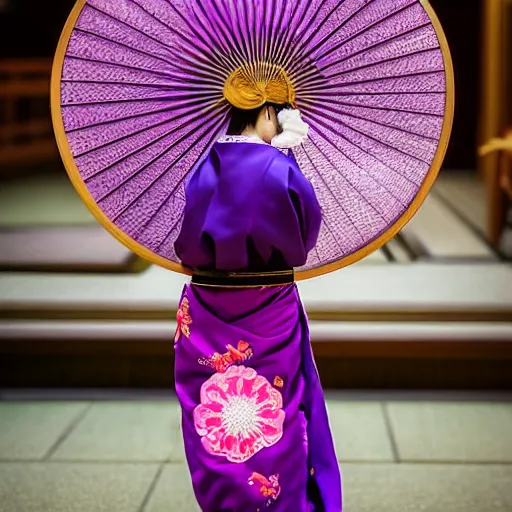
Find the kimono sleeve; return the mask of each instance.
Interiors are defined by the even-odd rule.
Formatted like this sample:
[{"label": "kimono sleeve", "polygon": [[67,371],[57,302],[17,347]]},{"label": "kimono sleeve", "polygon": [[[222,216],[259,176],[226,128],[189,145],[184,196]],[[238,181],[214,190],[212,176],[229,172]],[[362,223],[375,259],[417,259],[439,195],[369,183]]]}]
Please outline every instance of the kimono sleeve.
[{"label": "kimono sleeve", "polygon": [[290,162],[289,181],[288,186],[290,198],[294,206],[299,222],[301,230],[302,238],[306,252],[307,254],[315,247],[319,234],[322,218],[322,212],[313,187],[309,180],[304,176],[293,158],[290,158]]}]

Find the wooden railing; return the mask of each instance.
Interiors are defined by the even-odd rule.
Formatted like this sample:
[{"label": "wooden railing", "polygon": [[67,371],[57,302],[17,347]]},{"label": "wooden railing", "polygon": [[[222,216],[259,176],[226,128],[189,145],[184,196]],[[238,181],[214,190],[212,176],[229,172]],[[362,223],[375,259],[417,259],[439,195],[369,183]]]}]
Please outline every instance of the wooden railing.
[{"label": "wooden railing", "polygon": [[58,155],[51,124],[50,107],[50,89],[51,59],[29,59],[27,60],[0,60],[0,167],[42,163],[51,160],[56,160]]},{"label": "wooden railing", "polygon": [[508,212],[512,203],[512,128],[509,128],[505,133],[504,137],[491,139],[484,145],[480,147],[479,152],[480,156],[488,160],[490,156],[495,155],[493,161],[494,165],[486,178],[488,221],[488,236],[489,240],[495,247],[499,247],[501,242],[502,236],[507,226],[507,222]]}]

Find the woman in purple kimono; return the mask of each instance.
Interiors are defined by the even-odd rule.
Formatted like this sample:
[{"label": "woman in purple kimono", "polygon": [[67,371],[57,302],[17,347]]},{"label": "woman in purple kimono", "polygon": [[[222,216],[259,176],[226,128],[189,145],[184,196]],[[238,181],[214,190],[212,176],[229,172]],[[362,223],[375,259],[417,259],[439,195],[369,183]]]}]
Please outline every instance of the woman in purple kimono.
[{"label": "woman in purple kimono", "polygon": [[340,475],[321,387],[312,354],[307,320],[293,277],[293,268],[304,265],[309,251],[315,246],[321,222],[321,211],[312,186],[299,169],[293,158],[271,145],[272,141],[290,135],[286,131],[276,138],[279,128],[277,114],[281,107],[267,103],[263,107],[246,111],[233,108],[229,134],[214,145],[208,157],[195,172],[187,185],[184,221],[175,248],[183,263],[194,270],[192,284],[185,286],[179,309],[176,337],[176,389],[182,408],[182,420],[185,449],[197,501],[204,512],[260,512],[269,507],[276,512],[340,512],[342,508]]},{"label": "woman in purple kimono", "polygon": [[[52,110],[58,145],[71,178],[83,200],[108,231],[141,256],[168,269],[194,274],[181,297],[176,335],[176,389],[182,408],[185,449],[197,501],[204,512],[324,512],[342,511],[341,479],[322,391],[311,350],[308,321],[294,281],[294,267],[316,275],[353,262],[382,245],[413,216],[433,183],[447,147],[453,115],[453,72],[446,40],[427,0],[254,0],[140,0],[127,2],[80,0],[71,14],[59,44],[52,77]],[[300,106],[315,132],[299,153],[299,167],[290,150],[306,139],[307,129],[294,105]],[[314,189],[300,169],[317,178],[325,210],[322,214]],[[230,115],[228,135],[211,145],[225,130]],[[324,226],[316,248],[321,222]]]}]

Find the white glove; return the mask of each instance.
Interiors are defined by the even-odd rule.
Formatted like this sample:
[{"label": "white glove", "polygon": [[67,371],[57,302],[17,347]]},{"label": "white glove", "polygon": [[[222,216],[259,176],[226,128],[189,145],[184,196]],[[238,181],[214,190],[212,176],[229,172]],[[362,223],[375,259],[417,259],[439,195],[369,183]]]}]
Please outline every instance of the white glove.
[{"label": "white glove", "polygon": [[299,110],[293,109],[283,109],[278,114],[278,122],[283,131],[278,135],[273,138],[271,142],[272,146],[281,149],[289,149],[297,146],[303,143],[307,138],[309,127],[301,118]]}]

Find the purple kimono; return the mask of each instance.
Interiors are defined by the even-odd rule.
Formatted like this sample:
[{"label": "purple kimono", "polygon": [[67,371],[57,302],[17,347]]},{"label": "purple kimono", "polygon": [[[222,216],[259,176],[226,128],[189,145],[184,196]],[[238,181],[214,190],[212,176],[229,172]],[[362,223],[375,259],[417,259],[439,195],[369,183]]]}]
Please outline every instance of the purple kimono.
[{"label": "purple kimono", "polygon": [[[197,501],[204,512],[262,512],[268,508],[274,512],[338,512],[342,511],[341,480],[322,391],[311,349],[307,318],[295,285],[239,289],[191,285],[185,287],[179,308],[176,338],[176,389],[181,404],[185,449]],[[266,271],[282,270],[303,265],[318,236],[322,216],[313,188],[292,159],[270,146],[252,139],[239,137],[215,144],[209,156],[194,174],[187,186],[187,202],[182,230],[176,244],[176,252],[186,266],[201,270]]]}]

